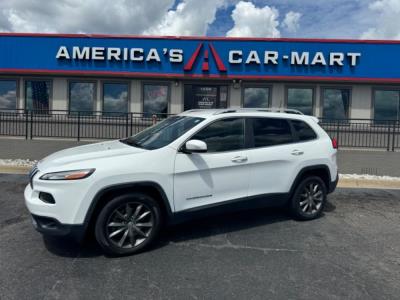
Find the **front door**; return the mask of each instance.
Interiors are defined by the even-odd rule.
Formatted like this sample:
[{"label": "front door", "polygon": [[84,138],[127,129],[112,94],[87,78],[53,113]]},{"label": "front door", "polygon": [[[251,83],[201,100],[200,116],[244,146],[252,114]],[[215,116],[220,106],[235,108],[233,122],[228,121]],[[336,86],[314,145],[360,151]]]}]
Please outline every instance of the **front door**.
[{"label": "front door", "polygon": [[244,118],[228,118],[211,123],[205,128],[201,130],[191,138],[204,141],[207,145],[208,149],[207,153],[199,153],[185,154],[178,151],[175,162],[174,189],[174,200],[176,212],[196,207],[219,203],[235,199],[246,197],[248,192],[249,178],[249,172],[248,159],[246,155],[244,131]]}]

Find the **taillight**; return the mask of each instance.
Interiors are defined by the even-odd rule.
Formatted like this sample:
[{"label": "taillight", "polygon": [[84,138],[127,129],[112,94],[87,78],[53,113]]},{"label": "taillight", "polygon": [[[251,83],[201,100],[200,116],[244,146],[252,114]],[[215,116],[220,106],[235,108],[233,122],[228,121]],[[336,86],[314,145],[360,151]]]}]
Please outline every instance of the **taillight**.
[{"label": "taillight", "polygon": [[332,146],[334,149],[338,149],[338,143],[336,138],[332,138]]}]

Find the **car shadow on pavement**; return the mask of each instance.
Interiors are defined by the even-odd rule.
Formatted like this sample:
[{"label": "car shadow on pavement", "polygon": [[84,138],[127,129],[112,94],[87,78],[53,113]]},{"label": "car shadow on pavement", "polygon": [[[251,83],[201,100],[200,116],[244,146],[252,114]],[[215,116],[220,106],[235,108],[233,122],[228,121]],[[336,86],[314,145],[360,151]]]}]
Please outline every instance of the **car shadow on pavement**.
[{"label": "car shadow on pavement", "polygon": [[[246,210],[238,212],[209,216],[189,221],[163,229],[158,239],[148,251],[155,251],[172,243],[184,242],[202,238],[205,238],[227,233],[234,232],[281,222],[285,222],[293,220],[285,208],[262,208],[264,209]],[[93,237],[87,237],[81,244],[71,239],[52,237],[43,237],[44,243],[48,251],[58,256],[76,258],[74,257],[87,258],[105,255]],[[336,209],[335,205],[328,201],[323,212],[328,213]]]},{"label": "car shadow on pavement", "polygon": [[271,224],[293,220],[284,208],[262,208],[264,209],[251,210],[247,210],[233,213],[210,216],[200,219],[192,220],[178,225],[172,226],[163,231],[158,242],[149,250],[154,250],[166,246],[171,243],[175,243],[188,242],[192,240],[200,239],[228,233],[240,231],[261,226],[265,226]]},{"label": "car shadow on pavement", "polygon": [[48,251],[58,256],[76,258],[74,257],[87,258],[94,257],[103,255],[101,248],[98,245],[94,238],[88,236],[84,241],[80,243],[72,239],[60,237],[43,236],[43,241],[45,246]]}]

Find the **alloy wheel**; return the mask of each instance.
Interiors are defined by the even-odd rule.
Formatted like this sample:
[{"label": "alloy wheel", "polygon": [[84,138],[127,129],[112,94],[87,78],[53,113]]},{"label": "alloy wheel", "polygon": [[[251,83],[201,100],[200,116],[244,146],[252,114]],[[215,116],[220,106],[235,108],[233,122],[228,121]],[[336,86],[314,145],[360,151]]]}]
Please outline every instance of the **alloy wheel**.
[{"label": "alloy wheel", "polygon": [[308,215],[312,215],[318,212],[321,208],[323,202],[324,196],[322,189],[322,188],[319,183],[315,182],[312,182],[305,185],[301,194],[300,195],[300,208],[303,213]]},{"label": "alloy wheel", "polygon": [[121,248],[128,249],[135,248],[144,242],[150,235],[153,229],[154,223],[154,216],[152,210],[143,203],[133,202],[129,202],[120,206],[111,213],[106,224],[106,235],[111,242],[116,246]]}]

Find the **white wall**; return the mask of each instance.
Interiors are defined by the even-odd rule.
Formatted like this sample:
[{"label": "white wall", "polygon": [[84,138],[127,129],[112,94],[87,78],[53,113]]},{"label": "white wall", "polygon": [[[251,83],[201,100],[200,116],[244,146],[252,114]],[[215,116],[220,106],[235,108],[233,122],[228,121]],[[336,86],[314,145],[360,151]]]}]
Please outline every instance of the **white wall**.
[{"label": "white wall", "polygon": [[350,118],[366,118],[368,119],[373,118],[372,111],[372,87],[369,85],[356,85],[352,87],[351,108],[350,114]]},{"label": "white wall", "polygon": [[235,85],[231,84],[230,84],[228,88],[228,97],[229,97],[228,101],[228,105],[231,107],[241,107],[241,103],[242,101],[241,96],[242,98],[242,92],[240,87],[238,88],[233,86]]}]

